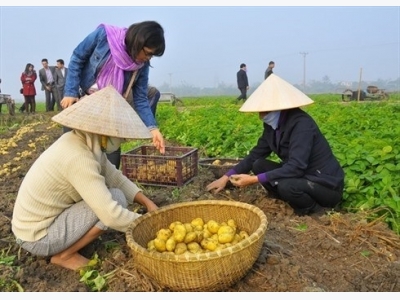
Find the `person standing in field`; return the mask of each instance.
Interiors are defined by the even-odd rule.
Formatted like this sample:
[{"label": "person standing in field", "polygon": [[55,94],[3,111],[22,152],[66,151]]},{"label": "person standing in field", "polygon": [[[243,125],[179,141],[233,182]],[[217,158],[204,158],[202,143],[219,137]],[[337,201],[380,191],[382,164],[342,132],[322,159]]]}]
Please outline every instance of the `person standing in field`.
[{"label": "person standing in field", "polygon": [[[301,109],[301,107],[313,103],[311,99],[293,86],[272,73],[256,90],[240,108],[240,112],[257,112],[263,124],[263,132],[254,146],[246,157],[220,178],[210,183],[205,189],[218,192],[224,189],[229,180],[234,186],[243,187],[255,184],[261,184],[267,192],[286,202],[293,208],[295,213],[300,215],[309,214],[320,211],[324,208],[333,208],[341,202],[344,186],[344,171],[332,151],[328,142],[311,116]],[[274,152],[280,160],[276,162],[267,158]]]},{"label": "person standing in field", "polygon": [[54,80],[56,67],[54,66],[49,66],[48,63],[48,59],[45,58],[41,60],[43,68],[39,70],[39,78],[42,85],[42,90],[45,91],[46,111],[46,112],[53,111],[54,111],[54,108],[55,104],[58,100],[58,91]]},{"label": "person standing in field", "polygon": [[64,95],[64,91],[65,83],[68,71],[68,70],[69,69],[64,66],[64,61],[63,59],[59,59],[55,62],[57,63],[57,67],[55,70],[55,79],[54,77],[56,88],[57,86],[58,93],[58,97],[57,106],[59,111],[63,110],[62,109],[60,102],[62,98],[63,100]]},{"label": "person standing in field", "polygon": [[36,93],[35,82],[37,78],[37,75],[35,70],[34,69],[34,65],[30,63],[28,63],[25,68],[24,73],[23,71],[20,77],[20,78],[22,85],[22,93],[24,97],[24,108],[27,114],[32,113],[30,114],[35,114],[36,110],[36,103],[35,99]]},{"label": "person standing in field", "polygon": [[268,66],[266,70],[264,75],[264,79],[267,79],[272,73],[273,75],[273,69],[275,66],[275,65],[274,61],[270,61]]},{"label": "person standing in field", "polygon": [[247,91],[249,88],[249,86],[247,74],[247,69],[246,64],[242,63],[240,66],[240,70],[237,73],[237,82],[238,90],[239,88],[241,94],[239,96],[236,100],[237,104],[240,100],[246,101],[247,97]]},{"label": "person standing in field", "polygon": [[[150,131],[153,137],[153,144],[163,155],[165,151],[165,144],[164,139],[158,127],[148,101],[147,92],[150,64],[150,60],[155,56],[160,57],[164,54],[165,46],[164,30],[160,24],[154,21],[144,21],[139,23],[135,23],[126,28],[119,27],[105,24],[101,24],[80,43],[74,50],[68,66],[68,74],[65,86],[64,97],[61,102],[62,107],[66,108],[78,101],[80,88],[87,96],[109,85],[114,86],[119,93],[127,98],[130,93],[133,100],[131,104]],[[113,164],[119,168],[121,157],[121,148],[107,156]],[[134,78],[134,83],[130,86],[130,80]]]},{"label": "person standing in field", "polygon": [[[125,232],[130,224],[141,215],[130,210],[126,206],[135,202],[146,208],[148,212],[158,209],[157,205],[146,196],[140,188],[129,179],[108,160],[106,154],[115,151],[124,139],[150,139],[152,135],[139,117],[122,96],[111,85],[70,106],[53,117],[53,121],[73,129],[64,134],[38,157],[22,180],[15,203],[12,218],[12,231],[16,239],[16,243],[31,254],[39,256],[51,256],[50,263],[72,270],[77,270],[87,265],[90,260],[79,253],[81,249],[110,229]],[[93,110],[94,104],[98,109]]]}]

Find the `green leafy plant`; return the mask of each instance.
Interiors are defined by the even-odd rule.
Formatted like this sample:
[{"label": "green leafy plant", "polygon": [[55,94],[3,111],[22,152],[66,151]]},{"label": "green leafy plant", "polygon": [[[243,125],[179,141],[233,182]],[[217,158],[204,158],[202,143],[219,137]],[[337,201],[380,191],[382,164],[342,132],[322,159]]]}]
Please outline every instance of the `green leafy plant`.
[{"label": "green leafy plant", "polygon": [[97,253],[95,253],[92,259],[88,263],[87,265],[80,270],[80,277],[81,275],[80,282],[84,283],[89,287],[91,291],[95,292],[96,291],[105,291],[107,287],[107,279],[111,278],[115,271],[102,275],[96,268],[100,265],[100,260],[98,257]]}]

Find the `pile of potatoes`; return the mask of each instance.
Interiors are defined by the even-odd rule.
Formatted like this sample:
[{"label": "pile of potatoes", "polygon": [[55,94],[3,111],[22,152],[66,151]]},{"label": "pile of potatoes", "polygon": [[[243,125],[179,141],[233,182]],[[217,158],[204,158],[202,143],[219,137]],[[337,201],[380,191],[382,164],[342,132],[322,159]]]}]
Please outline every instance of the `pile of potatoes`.
[{"label": "pile of potatoes", "polygon": [[177,255],[183,254],[187,252],[192,253],[203,253],[223,249],[238,243],[244,239],[249,237],[249,235],[246,231],[238,229],[235,221],[232,219],[220,223],[214,220],[210,220],[206,222],[201,218],[198,217],[193,219],[190,223],[183,223],[179,221],[172,222],[169,227],[160,229],[156,234],[155,238],[149,241],[147,245],[147,250],[152,251],[157,251],[161,253],[166,252],[174,253]]}]

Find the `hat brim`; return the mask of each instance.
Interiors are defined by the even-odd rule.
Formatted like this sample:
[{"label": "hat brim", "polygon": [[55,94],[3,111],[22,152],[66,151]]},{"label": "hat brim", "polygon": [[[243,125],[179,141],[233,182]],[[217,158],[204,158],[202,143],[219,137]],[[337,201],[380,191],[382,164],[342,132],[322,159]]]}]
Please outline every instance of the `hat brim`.
[{"label": "hat brim", "polygon": [[152,136],[149,130],[134,110],[113,86],[109,86],[83,98],[74,104],[65,109],[58,114],[52,117],[52,120],[64,126],[75,129],[106,136],[130,139],[150,139]]},{"label": "hat brim", "polygon": [[275,74],[271,74],[250,96],[241,107],[238,111],[245,112],[263,112],[283,110],[308,105],[314,103],[309,97],[289,83],[285,81]]}]

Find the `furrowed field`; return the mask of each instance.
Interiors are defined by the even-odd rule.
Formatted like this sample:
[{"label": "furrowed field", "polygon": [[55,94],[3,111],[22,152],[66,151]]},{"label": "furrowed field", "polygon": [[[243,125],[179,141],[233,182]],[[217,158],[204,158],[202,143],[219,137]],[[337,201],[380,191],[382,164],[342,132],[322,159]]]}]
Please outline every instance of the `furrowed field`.
[{"label": "furrowed field", "polygon": [[[161,207],[172,203],[213,199],[239,201],[252,204],[263,210],[268,220],[268,230],[260,257],[246,276],[226,291],[240,292],[309,291],[400,291],[400,142],[400,93],[392,93],[389,100],[356,101],[342,102],[339,95],[309,95],[316,102],[304,108],[317,122],[345,171],[345,191],[340,211],[330,211],[314,216],[296,216],[289,206],[277,199],[270,198],[260,186],[245,188],[228,188],[216,195],[205,191],[205,186],[216,178],[209,170],[199,167],[199,173],[193,181],[181,187],[159,187],[139,185],[148,196]],[[58,112],[44,113],[44,104],[39,103],[36,115],[25,116],[17,111],[16,116],[9,116],[4,108],[0,117],[0,291],[106,291],[117,292],[168,291],[137,270],[132,262],[133,258],[124,234],[111,230],[91,245],[83,249],[82,254],[92,258],[93,265],[84,272],[75,272],[59,268],[48,263],[48,259],[30,255],[16,244],[11,229],[12,210],[21,181],[37,157],[63,133],[61,127],[51,121],[51,117]],[[157,109],[157,120],[168,145],[186,146],[198,148],[200,158],[239,158],[245,156],[255,144],[262,130],[262,125],[256,113],[239,113],[240,104],[235,104],[234,97],[217,97],[181,98],[183,103],[160,103]],[[125,152],[150,141],[137,141],[124,144],[122,150]]]}]

